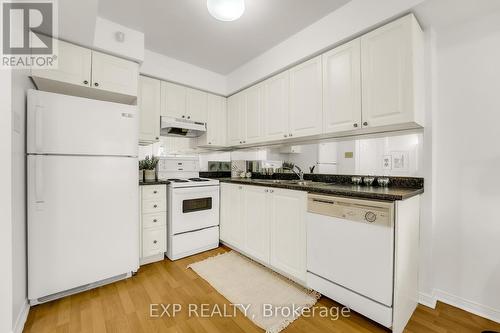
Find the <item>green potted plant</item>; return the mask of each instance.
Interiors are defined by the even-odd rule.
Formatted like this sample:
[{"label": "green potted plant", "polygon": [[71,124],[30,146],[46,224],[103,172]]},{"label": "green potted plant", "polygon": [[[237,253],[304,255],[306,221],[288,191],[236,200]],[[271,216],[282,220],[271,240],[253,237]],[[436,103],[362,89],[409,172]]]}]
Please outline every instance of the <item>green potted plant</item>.
[{"label": "green potted plant", "polygon": [[139,163],[139,181],[144,181],[144,176],[145,162],[144,160],[140,160]]},{"label": "green potted plant", "polygon": [[159,161],[157,157],[153,156],[152,157],[146,156],[145,160],[144,161],[144,177],[145,181],[155,181],[156,179],[156,168],[158,161]]}]

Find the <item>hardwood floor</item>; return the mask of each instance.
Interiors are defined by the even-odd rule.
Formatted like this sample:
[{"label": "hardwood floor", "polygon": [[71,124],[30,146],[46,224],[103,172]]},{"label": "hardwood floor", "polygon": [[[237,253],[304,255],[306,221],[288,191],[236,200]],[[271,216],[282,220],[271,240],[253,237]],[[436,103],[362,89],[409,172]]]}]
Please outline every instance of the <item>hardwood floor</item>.
[{"label": "hardwood floor", "polygon": [[[236,316],[230,318],[214,317],[210,318],[188,317],[187,304],[217,304],[220,308],[231,304],[206,282],[191,270],[185,268],[189,264],[229,250],[222,247],[217,249],[173,262],[167,260],[141,267],[137,275],[129,279],[121,281],[59,300],[32,307],[24,331],[26,333],[61,332],[109,332],[131,333],[150,332],[184,332],[189,333],[236,332],[264,332],[237,310]],[[480,332],[484,330],[495,330],[500,332],[500,324],[496,323],[439,302],[435,310],[419,305],[406,329],[408,333],[427,332],[446,333],[444,332]],[[388,330],[352,311],[350,317],[341,317],[337,320],[318,316],[306,318],[302,317],[292,323],[282,332],[286,333],[311,332],[388,332]],[[182,305],[183,310],[174,317],[150,318],[150,303],[163,305],[178,303]],[[341,307],[340,305],[326,298],[322,297],[315,307]],[[158,314],[162,312],[161,306]]]}]

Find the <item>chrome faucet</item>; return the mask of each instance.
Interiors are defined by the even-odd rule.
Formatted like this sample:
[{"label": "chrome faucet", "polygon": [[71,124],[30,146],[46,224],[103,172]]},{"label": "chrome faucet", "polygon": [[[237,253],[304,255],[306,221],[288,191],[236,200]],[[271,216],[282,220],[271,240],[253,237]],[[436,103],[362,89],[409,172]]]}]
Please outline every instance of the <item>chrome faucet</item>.
[{"label": "chrome faucet", "polygon": [[[286,169],[291,171],[296,175],[298,176],[300,181],[304,181],[304,173],[299,166],[295,165],[291,168],[289,167],[285,167],[282,169]],[[297,170],[297,171],[295,170],[296,168]]]}]

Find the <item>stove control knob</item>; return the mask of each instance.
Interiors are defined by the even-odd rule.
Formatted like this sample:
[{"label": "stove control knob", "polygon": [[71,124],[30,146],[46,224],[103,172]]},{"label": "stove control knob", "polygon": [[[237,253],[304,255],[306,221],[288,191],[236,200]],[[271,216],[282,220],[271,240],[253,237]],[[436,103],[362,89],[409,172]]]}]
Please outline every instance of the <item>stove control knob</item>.
[{"label": "stove control knob", "polygon": [[377,218],[376,214],[370,211],[368,211],[365,215],[365,219],[366,221],[371,223],[375,222]]}]

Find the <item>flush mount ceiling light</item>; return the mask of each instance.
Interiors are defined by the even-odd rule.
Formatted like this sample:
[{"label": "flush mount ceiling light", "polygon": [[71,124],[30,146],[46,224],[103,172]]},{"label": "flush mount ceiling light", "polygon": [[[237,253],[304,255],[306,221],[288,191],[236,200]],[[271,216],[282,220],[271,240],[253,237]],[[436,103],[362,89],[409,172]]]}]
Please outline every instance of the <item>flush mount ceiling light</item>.
[{"label": "flush mount ceiling light", "polygon": [[244,0],[207,0],[207,7],[209,12],[212,16],[218,20],[223,21],[233,21],[241,17],[241,16],[245,10],[245,5]]}]

